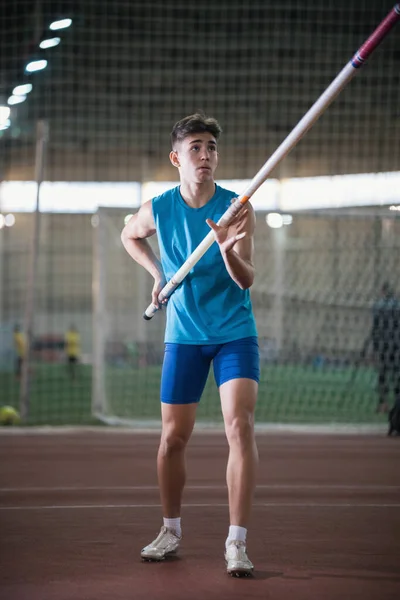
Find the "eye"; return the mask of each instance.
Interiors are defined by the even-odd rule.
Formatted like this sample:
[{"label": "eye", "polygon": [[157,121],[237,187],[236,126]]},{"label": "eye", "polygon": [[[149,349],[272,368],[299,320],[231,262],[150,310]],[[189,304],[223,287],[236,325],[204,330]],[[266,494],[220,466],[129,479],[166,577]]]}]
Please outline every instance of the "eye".
[{"label": "eye", "polygon": [[199,151],[200,147],[201,146],[195,145],[191,147],[191,151],[197,151],[195,152]]},{"label": "eye", "polygon": [[214,145],[210,145],[212,146],[209,146],[208,150],[210,151],[208,152],[216,152],[217,149],[216,148]]}]

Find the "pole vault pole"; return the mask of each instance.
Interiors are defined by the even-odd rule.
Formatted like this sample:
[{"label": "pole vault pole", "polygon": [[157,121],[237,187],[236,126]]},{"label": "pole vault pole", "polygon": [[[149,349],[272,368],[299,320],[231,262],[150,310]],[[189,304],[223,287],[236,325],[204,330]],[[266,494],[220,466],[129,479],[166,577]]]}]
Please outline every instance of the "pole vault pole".
[{"label": "pole vault pole", "polygon": [[[400,19],[400,2],[394,7],[333,81],[312,106],[258,172],[244,191],[219,219],[218,225],[227,226],[261,185],[265,182],[271,172],[296,145],[354,76],[371,54]],[[164,287],[158,297],[160,302],[169,297],[210,247],[214,241],[214,233],[211,229],[209,233]],[[145,311],[143,316],[145,320],[150,320],[159,309],[151,303]]]}]

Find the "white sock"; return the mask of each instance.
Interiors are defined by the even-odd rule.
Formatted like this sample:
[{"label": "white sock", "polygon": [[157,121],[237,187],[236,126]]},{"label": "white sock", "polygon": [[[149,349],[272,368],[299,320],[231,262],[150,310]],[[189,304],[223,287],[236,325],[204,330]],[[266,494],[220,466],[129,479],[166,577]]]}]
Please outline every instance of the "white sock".
[{"label": "white sock", "polygon": [[165,527],[172,529],[174,529],[179,538],[180,537],[182,533],[181,528],[181,518],[167,518],[163,517],[163,523]]},{"label": "white sock", "polygon": [[239,526],[231,525],[229,529],[228,537],[226,541],[226,549],[230,543],[234,541],[240,541],[246,543],[247,529],[243,527]]}]

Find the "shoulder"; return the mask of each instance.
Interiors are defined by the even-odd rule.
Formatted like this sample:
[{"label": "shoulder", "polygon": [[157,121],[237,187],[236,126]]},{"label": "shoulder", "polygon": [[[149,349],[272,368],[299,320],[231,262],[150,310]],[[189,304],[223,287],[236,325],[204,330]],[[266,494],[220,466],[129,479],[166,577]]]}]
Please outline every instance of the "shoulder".
[{"label": "shoulder", "polygon": [[163,221],[171,214],[171,210],[176,207],[180,204],[178,200],[179,192],[179,186],[175,186],[162,194],[153,198],[149,203],[155,222],[159,224],[160,218],[162,222]]},{"label": "shoulder", "polygon": [[131,239],[143,239],[155,234],[155,226],[151,201],[146,201],[132,217],[129,219],[121,233],[121,238],[124,245]]},{"label": "shoulder", "polygon": [[166,202],[170,202],[173,197],[177,194],[179,190],[179,186],[175,186],[162,194],[158,196],[153,197],[151,201],[151,205],[155,206]]}]

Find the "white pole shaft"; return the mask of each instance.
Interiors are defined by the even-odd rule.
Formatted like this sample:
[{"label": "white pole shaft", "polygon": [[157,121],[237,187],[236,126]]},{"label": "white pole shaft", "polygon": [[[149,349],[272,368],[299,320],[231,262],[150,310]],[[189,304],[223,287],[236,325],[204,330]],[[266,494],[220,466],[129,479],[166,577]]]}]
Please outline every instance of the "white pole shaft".
[{"label": "white pole shaft", "polygon": [[243,192],[243,196],[247,197],[251,197],[267,178],[276,166],[281,162],[313,125],[328,107],[347,84],[356,75],[356,70],[349,62],[342,70],[335,79],[313,105],[271,156],[251,181],[247,189]]},{"label": "white pole shaft", "polygon": [[[272,171],[293,148],[318,119],[341,91],[354,76],[359,68],[400,18],[400,4],[397,4],[354,56],[347,64],[313,105],[258,172],[244,191],[222,216],[218,224],[227,225],[238,213],[244,205],[267,178]],[[212,229],[200,244],[161,291],[158,298],[160,302],[169,297],[211,245],[214,241],[214,233]],[[158,309],[154,304],[150,304],[142,317],[149,321]]]},{"label": "white pole shaft", "polygon": [[[321,115],[324,111],[356,73],[356,69],[349,62],[325,91],[309,110],[257,173],[251,181],[249,185],[233,204],[226,211],[217,224],[228,224],[266,179],[272,171],[294,147]],[[160,292],[159,301],[169,297],[194,266],[211,246],[215,240],[214,233],[211,229],[209,233]],[[158,310],[155,305],[150,304],[143,315],[146,320],[150,319]]]}]

